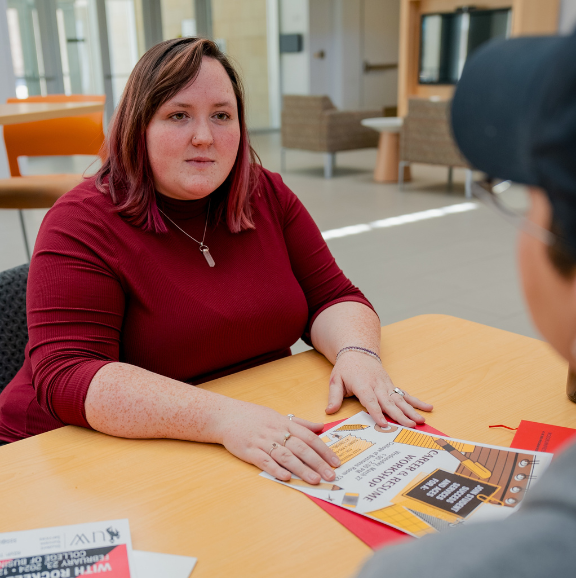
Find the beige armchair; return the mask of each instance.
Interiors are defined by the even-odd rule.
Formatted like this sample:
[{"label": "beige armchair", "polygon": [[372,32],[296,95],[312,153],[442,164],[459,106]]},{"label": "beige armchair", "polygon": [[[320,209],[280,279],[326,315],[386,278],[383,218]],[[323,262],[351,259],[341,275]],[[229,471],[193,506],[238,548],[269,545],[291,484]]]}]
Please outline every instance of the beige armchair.
[{"label": "beige armchair", "polygon": [[405,117],[400,137],[400,150],[399,185],[403,186],[404,168],[412,163],[443,165],[448,166],[448,189],[452,188],[453,167],[463,167],[467,169],[466,176],[466,197],[471,199],[472,169],[460,152],[453,138],[450,123],[450,101],[436,101],[425,99],[414,98],[409,100],[407,117]]},{"label": "beige armchair", "polygon": [[282,171],[285,171],[285,159],[286,149],[298,149],[325,153],[324,178],[332,178],[336,152],[365,148],[374,148],[378,146],[378,133],[369,128],[363,127],[360,123],[362,119],[382,116],[382,110],[364,111],[338,111],[328,96],[314,96],[284,95],[283,103],[281,131],[282,147]]}]

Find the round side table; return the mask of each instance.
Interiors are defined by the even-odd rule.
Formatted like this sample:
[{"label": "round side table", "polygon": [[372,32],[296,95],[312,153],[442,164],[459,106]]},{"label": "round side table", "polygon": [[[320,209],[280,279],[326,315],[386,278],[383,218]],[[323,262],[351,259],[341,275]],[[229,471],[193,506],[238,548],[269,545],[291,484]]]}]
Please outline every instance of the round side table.
[{"label": "round side table", "polygon": [[[398,182],[399,170],[399,145],[400,143],[399,134],[403,124],[403,119],[398,117],[375,117],[361,120],[361,124],[374,130],[380,132],[378,151],[376,165],[374,171],[374,180],[381,183],[390,182]],[[405,167],[404,182],[410,181],[410,172],[409,167]]]}]

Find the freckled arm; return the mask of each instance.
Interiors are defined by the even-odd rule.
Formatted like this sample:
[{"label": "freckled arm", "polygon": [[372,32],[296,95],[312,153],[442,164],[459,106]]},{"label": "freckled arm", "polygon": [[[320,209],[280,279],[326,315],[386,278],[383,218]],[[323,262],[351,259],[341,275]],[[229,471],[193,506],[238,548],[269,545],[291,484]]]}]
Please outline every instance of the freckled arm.
[{"label": "freckled arm", "polygon": [[115,436],[129,438],[167,438],[216,443],[222,443],[222,426],[235,404],[239,405],[243,403],[151,372],[125,363],[110,363],[101,368],[94,377],[89,387],[85,402],[86,418],[91,427],[101,432]]}]

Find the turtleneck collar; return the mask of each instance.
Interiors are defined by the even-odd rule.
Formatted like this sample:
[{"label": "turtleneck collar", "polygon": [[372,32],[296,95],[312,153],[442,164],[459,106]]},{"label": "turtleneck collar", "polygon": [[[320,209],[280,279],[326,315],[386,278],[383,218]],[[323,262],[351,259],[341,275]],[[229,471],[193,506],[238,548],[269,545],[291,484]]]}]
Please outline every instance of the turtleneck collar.
[{"label": "turtleneck collar", "polygon": [[193,218],[205,214],[210,195],[200,199],[194,200],[181,200],[168,197],[156,191],[156,199],[158,207],[168,215],[172,220],[184,220]]}]

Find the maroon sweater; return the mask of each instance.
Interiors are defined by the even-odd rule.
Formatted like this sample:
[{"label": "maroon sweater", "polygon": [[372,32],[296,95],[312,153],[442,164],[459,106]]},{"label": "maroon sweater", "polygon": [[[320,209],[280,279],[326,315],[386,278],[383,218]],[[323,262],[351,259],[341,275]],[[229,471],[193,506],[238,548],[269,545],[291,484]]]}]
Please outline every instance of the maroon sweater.
[{"label": "maroon sweater", "polygon": [[[23,367],[0,396],[0,440],[13,441],[71,424],[87,427],[84,402],[91,381],[98,369],[113,361],[125,362],[180,381],[196,384],[290,355],[290,346],[301,336],[309,342],[310,325],[322,310],[342,301],[355,301],[372,306],[339,269],[312,218],[295,195],[284,184],[279,175],[263,171],[261,192],[251,198],[256,229],[232,235],[224,222],[207,229],[206,242],[217,265],[210,269],[197,244],[168,222],[168,234],[147,233],[123,220],[115,211],[110,197],[97,191],[91,179],[83,183],[61,198],[46,215],[38,236],[30,268],[27,297],[29,340]],[[182,202],[159,195],[158,201],[166,214],[195,239],[202,239],[208,199]]]}]

